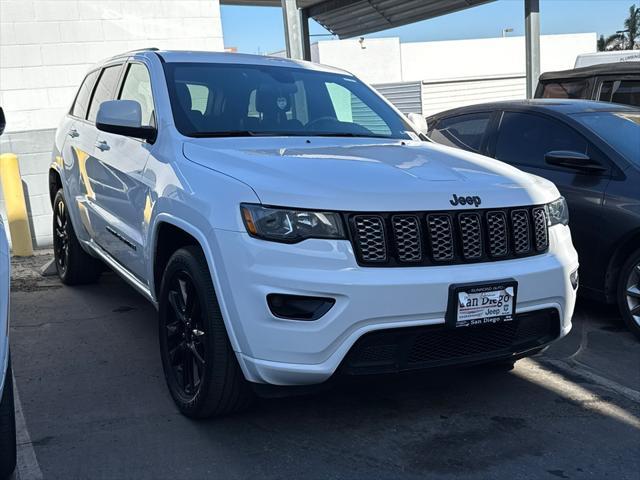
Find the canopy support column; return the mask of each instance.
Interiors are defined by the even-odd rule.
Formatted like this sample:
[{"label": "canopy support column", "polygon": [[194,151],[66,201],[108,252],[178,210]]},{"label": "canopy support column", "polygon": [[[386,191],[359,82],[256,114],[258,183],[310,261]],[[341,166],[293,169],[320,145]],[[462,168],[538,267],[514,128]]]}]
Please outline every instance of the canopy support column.
[{"label": "canopy support column", "polygon": [[533,98],[537,85],[540,74],[540,15],[539,0],[524,0],[525,4],[525,38],[526,60],[526,88],[527,98]]},{"label": "canopy support column", "polygon": [[298,9],[296,0],[281,0],[283,14],[287,57],[301,60],[305,58],[305,36],[308,42],[308,34],[305,35],[305,29],[303,25],[303,15],[302,10]]}]

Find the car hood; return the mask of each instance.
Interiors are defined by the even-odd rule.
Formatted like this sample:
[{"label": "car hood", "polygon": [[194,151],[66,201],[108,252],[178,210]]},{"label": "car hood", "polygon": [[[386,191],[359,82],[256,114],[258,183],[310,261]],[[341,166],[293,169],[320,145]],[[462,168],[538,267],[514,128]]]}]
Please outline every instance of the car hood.
[{"label": "car hood", "polygon": [[[315,209],[362,211],[399,211],[452,209],[453,194],[459,197],[480,197],[480,209],[545,203],[556,199],[560,195],[552,183],[519,170],[496,160],[461,150],[426,142],[360,138],[245,137],[196,139],[183,143],[183,153],[188,160],[235,178],[251,187],[263,204]],[[454,208],[475,208],[475,205],[459,205]]]}]

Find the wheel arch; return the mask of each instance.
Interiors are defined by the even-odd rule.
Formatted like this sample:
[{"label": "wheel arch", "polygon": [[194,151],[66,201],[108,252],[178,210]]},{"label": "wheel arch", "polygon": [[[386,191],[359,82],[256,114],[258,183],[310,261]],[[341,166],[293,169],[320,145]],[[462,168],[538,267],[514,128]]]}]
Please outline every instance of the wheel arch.
[{"label": "wheel arch", "polygon": [[[240,351],[239,344],[235,331],[230,322],[230,314],[225,298],[225,292],[221,282],[220,274],[214,260],[214,254],[211,243],[215,243],[213,229],[206,232],[180,218],[167,213],[160,213],[154,218],[151,237],[152,243],[149,250],[150,254],[149,264],[151,268],[149,277],[150,289],[155,299],[159,302],[159,292],[163,270],[172,253],[183,246],[190,245],[195,245],[203,251],[212,280],[232,348],[235,352]],[[171,252],[157,250],[168,247]],[[171,246],[172,239],[178,241]]]},{"label": "wheel arch", "polygon": [[49,196],[52,207],[57,191],[61,188],[63,188],[62,179],[60,173],[56,167],[52,166],[49,169],[48,176]]},{"label": "wheel arch", "polygon": [[610,258],[606,273],[605,282],[605,293],[607,302],[612,303],[616,301],[616,296],[618,284],[618,275],[623,265],[632,253],[640,249],[640,228],[637,228],[622,239],[615,248]]}]

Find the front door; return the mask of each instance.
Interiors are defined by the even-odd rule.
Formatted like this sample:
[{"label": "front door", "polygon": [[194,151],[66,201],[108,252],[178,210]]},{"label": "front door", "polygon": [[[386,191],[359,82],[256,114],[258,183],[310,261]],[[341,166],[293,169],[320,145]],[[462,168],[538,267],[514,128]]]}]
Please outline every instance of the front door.
[{"label": "front door", "polygon": [[[608,234],[595,226],[600,225],[605,191],[611,176],[610,170],[597,174],[588,174],[572,169],[548,165],[545,161],[545,153],[556,150],[572,151],[587,154],[610,169],[610,165],[587,139],[566,124],[550,116],[528,113],[506,111],[502,116],[493,148],[493,156],[497,159],[513,165],[523,170],[550,180],[556,185],[568,203],[573,241],[582,263],[588,263],[590,258],[595,258],[600,255],[603,244],[602,237]],[[595,277],[594,269],[581,268],[581,279],[585,285],[593,286],[601,284],[601,279]]]},{"label": "front door", "polygon": [[[140,278],[144,278],[146,265],[144,257],[144,237],[146,230],[145,212],[147,211],[148,184],[143,175],[145,166],[150,153],[151,145],[142,140],[115,134],[99,131],[94,154],[97,160],[88,173],[90,177],[100,184],[100,191],[96,193],[97,200],[96,212],[101,218],[101,227],[96,233],[96,238],[101,247],[126,268]],[[135,62],[126,64],[124,78],[116,98],[136,101],[141,105],[143,126],[154,126],[154,107],[148,70],[143,64]]]}]

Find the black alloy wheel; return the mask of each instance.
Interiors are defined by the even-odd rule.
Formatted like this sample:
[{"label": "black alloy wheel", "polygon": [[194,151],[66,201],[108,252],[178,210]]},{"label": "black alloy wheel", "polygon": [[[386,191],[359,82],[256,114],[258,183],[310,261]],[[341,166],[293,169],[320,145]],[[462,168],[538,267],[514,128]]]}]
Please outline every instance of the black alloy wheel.
[{"label": "black alloy wheel", "polygon": [[201,249],[196,246],[186,246],[176,251],[170,258],[164,271],[159,294],[159,335],[160,351],[166,382],[172,397],[181,413],[192,418],[204,418],[232,413],[248,407],[253,399],[253,393],[240,368],[236,355],[231,346],[206,259]]},{"label": "black alloy wheel", "polygon": [[53,206],[53,241],[55,266],[62,282],[67,285],[75,285],[93,283],[98,279],[104,268],[102,262],[85,251],[77,238],[69,214],[68,206],[65,200],[64,192],[61,188],[55,195]]},{"label": "black alloy wheel", "polygon": [[54,230],[54,236],[53,240],[54,252],[57,269],[61,276],[65,275],[68,265],[69,245],[68,219],[64,200],[60,199],[55,205],[54,218],[54,222],[53,226]]},{"label": "black alloy wheel", "polygon": [[206,363],[205,326],[202,320],[202,311],[192,278],[187,271],[182,270],[173,275],[170,281],[168,293],[168,302],[171,308],[167,313],[165,321],[168,354],[173,376],[184,399],[188,401],[194,398],[202,384],[202,380]]}]

